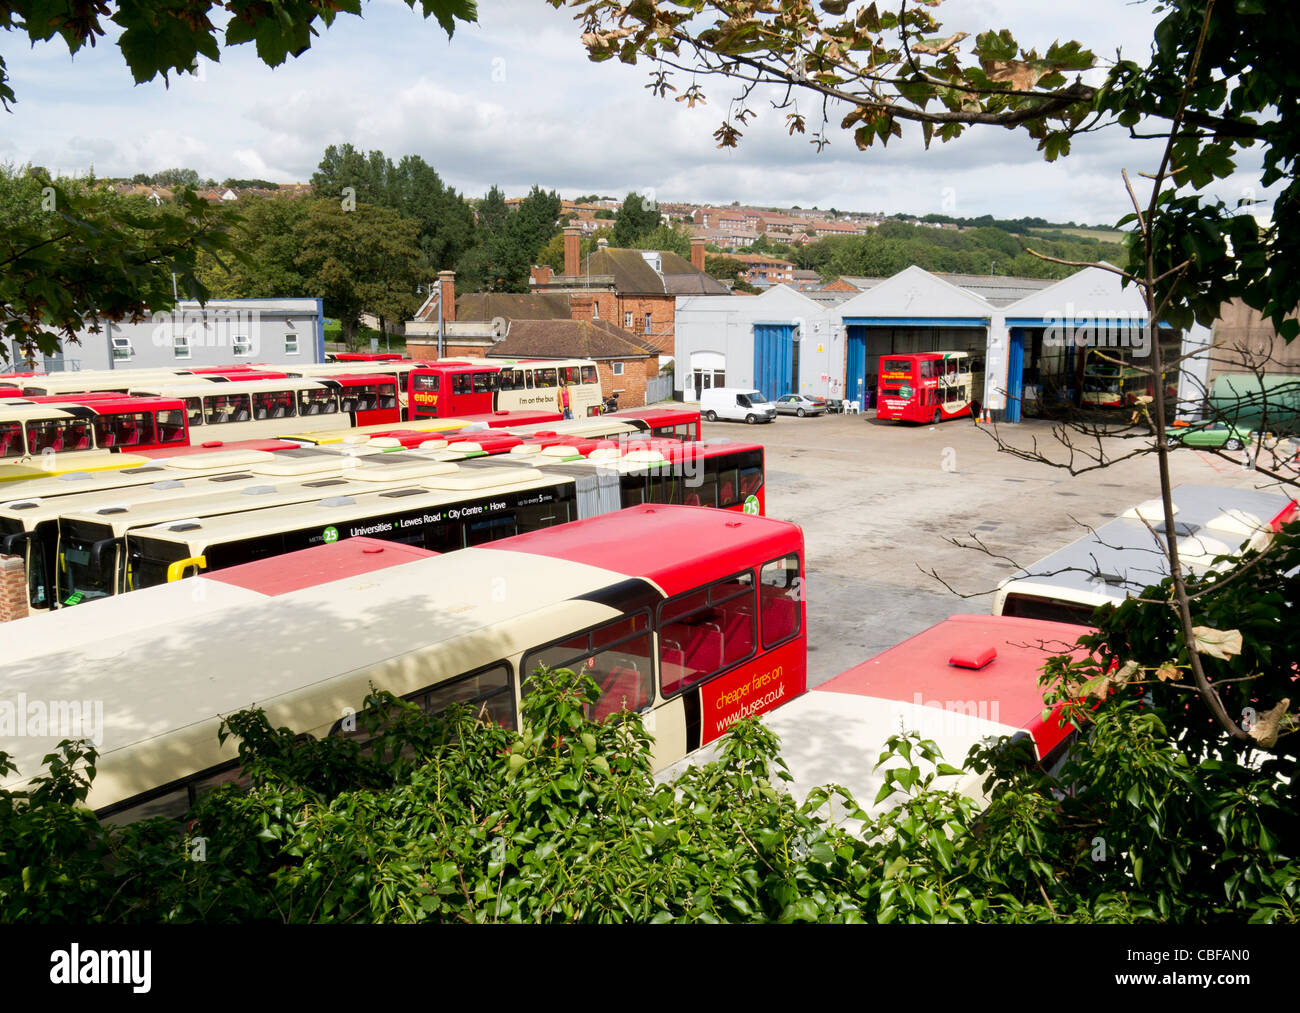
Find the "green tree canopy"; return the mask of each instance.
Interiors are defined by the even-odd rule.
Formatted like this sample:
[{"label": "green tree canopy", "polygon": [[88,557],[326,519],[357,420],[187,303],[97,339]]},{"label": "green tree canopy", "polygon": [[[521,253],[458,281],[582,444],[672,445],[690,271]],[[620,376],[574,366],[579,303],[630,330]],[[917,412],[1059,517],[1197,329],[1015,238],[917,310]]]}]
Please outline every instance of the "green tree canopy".
[{"label": "green tree canopy", "polygon": [[622,248],[630,247],[640,237],[658,227],[661,221],[661,216],[656,205],[639,194],[632,192],[625,197],[615,219],[611,241],[612,245]]},{"label": "green tree canopy", "polygon": [[[156,208],[140,197],[125,198],[93,180],[54,181],[43,175],[0,164],[0,308],[0,329],[25,355],[54,354],[63,342],[73,342],[78,331],[98,320],[137,320],[173,304],[173,280],[183,298],[206,299],[209,293],[198,273],[200,254],[221,257],[229,250],[225,216],[189,191],[182,191],[175,202]],[[9,341],[0,343],[0,359],[10,356]]]},{"label": "green tree canopy", "polygon": [[348,211],[334,200],[312,200],[295,234],[300,247],[296,262],[311,293],[322,298],[327,315],[340,319],[344,341],[352,347],[362,312],[370,312],[387,321],[407,320],[418,306],[417,287],[429,272],[418,245],[418,221],[405,218],[389,207],[361,204]]}]

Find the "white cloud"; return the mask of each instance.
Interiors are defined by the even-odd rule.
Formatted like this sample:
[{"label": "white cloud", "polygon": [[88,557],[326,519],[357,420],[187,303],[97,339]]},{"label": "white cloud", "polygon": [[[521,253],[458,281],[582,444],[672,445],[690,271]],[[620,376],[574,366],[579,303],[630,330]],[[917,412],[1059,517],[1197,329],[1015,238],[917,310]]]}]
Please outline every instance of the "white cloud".
[{"label": "white cloud", "polygon": [[[19,99],[0,144],[4,157],[64,170],[120,176],[185,164],[210,177],[255,176],[283,181],[308,180],[327,144],[348,142],[395,157],[419,153],[458,189],[477,196],[495,183],[516,194],[535,182],[568,194],[653,188],[660,199],[749,202],[921,213],[956,208],[958,214],[1035,215],[1057,220],[1112,222],[1128,209],[1118,170],[1149,171],[1159,153],[1114,131],[1080,137],[1071,156],[1046,166],[1027,137],[986,128],[925,153],[917,135],[860,153],[848,135],[833,130],[833,145],[818,155],[805,138],[787,136],[782,113],[761,101],[739,150],[718,150],[712,137],[730,97],[723,82],[709,82],[710,104],[694,110],[647,92],[648,68],[587,61],[570,10],[555,11],[543,0],[498,0],[480,5],[480,24],[458,27],[453,39],[396,0],[368,4],[364,20],[345,15],[303,55],[272,71],[246,46],[226,51],[220,63],[203,63],[201,76],[134,86],[111,37],[72,59],[56,43],[6,55]],[[1118,48],[1139,59],[1149,47],[1155,19],[1150,6],[1122,2],[1041,4],[1027,0],[976,0],[943,8],[949,30],[1008,26],[1022,43],[1044,49],[1055,39],[1079,38],[1104,57]],[[1246,166],[1220,190],[1233,200],[1251,187],[1252,167]]]}]

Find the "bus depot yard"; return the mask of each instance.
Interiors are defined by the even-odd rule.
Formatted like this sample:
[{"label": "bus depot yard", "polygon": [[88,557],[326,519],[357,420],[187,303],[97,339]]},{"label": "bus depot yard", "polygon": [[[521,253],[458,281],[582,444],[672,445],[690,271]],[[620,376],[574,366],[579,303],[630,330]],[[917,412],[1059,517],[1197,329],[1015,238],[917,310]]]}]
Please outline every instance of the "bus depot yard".
[{"label": "bus depot yard", "polygon": [[[767,515],[799,523],[805,533],[809,635],[809,686],[817,685],[955,613],[989,613],[998,584],[1026,566],[1154,495],[1155,454],[1140,456],[1082,476],[999,452],[990,426],[977,427],[969,417],[932,426],[879,422],[866,413],[779,420],[774,424],[754,427],[722,422],[701,424],[704,438],[727,437],[763,443],[766,450]],[[1187,483],[1245,489],[1270,487],[1257,473],[1215,454],[1186,448],[1170,454],[1172,485]],[[1056,460],[1064,459],[1049,422],[1030,420],[997,431],[1008,444],[1029,449],[1036,439],[1041,452]],[[924,571],[932,571],[967,598],[959,597]],[[973,545],[976,538],[987,550],[959,548],[950,539]],[[1132,445],[1111,440],[1116,456]]]}]

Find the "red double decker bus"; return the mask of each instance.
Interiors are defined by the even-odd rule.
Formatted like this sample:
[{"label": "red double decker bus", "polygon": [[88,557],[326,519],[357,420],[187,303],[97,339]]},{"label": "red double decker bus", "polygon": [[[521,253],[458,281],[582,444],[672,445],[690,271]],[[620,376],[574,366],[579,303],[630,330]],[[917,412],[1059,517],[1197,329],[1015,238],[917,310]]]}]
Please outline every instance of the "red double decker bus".
[{"label": "red double decker bus", "polygon": [[952,351],[889,355],[881,357],[879,365],[879,389],[876,418],[883,420],[893,420],[936,424],[945,420],[970,415],[975,386],[975,376],[967,352]]}]

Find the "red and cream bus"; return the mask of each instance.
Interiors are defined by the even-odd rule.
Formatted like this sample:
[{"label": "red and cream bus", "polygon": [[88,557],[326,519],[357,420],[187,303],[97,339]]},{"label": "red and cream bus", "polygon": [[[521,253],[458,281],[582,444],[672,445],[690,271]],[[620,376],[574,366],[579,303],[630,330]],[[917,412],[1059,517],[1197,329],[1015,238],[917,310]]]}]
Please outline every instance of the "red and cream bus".
[{"label": "red and cream bus", "polygon": [[888,355],[881,358],[879,365],[879,387],[876,418],[883,420],[893,420],[936,424],[944,420],[970,415],[976,380],[968,353],[955,351]]},{"label": "red and cream bus", "polygon": [[[377,686],[435,712],[454,702],[471,703],[486,718],[517,729],[525,678],[541,666],[572,668],[593,678],[602,691],[593,716],[604,719],[624,708],[646,714],[656,770],[719,738],[737,719],[767,711],[805,693],[806,609],[801,597],[804,545],[799,527],[783,522],[692,507],[641,507],[442,555],[371,567],[355,554],[341,574],[315,561],[323,555],[353,551],[335,545],[200,577],[210,594],[175,584],[9,624],[0,697],[80,700],[89,670],[106,710],[132,719],[102,722],[96,775],[86,804],[99,815],[120,822],[156,815],[182,816],[197,795],[237,776],[238,742],[217,736],[224,715],[252,706],[263,707],[272,725],[319,737],[342,729]],[[10,791],[28,785],[63,735],[21,737],[12,757],[20,773],[5,774],[0,787]]]},{"label": "red and cream bus", "polygon": [[389,377],[341,374],[330,378],[310,379],[299,377],[245,381],[232,379],[219,384],[203,381],[133,386],[134,394],[176,398],[183,401],[188,415],[191,443],[198,444],[217,438],[224,441],[275,438],[302,425],[301,419],[310,419],[311,428],[325,430],[351,429],[359,425],[392,424],[400,421],[396,383]]},{"label": "red and cream bus", "polygon": [[[991,738],[1027,739],[1033,759],[1049,772],[1058,767],[1078,734],[1062,717],[1063,704],[1047,707],[1039,680],[1046,659],[1059,655],[1086,656],[1076,642],[1086,630],[1074,625],[1030,619],[956,614],[819,685],[765,719],[765,725],[782,739],[782,754],[792,778],[785,789],[802,801],[813,787],[834,783],[845,786],[868,814],[890,808],[903,800],[897,793],[877,802],[888,769],[907,764],[900,755],[879,767],[888,738],[909,730],[937,744],[946,763],[961,769],[971,747]],[[984,804],[983,775],[969,771],[937,780],[935,789],[956,791]],[[692,760],[700,763],[712,757],[707,751]],[[837,802],[833,818],[847,815]],[[663,773],[671,777],[680,768],[674,767]]]},{"label": "red and cream bus", "polygon": [[[345,475],[364,458],[313,448],[282,454],[193,454],[170,465],[143,466],[83,476],[82,481],[70,481],[64,476],[25,483],[12,490],[23,495],[0,502],[0,554],[22,557],[28,586],[29,609],[36,612],[57,605],[56,581],[58,576],[60,518],[82,512],[104,511],[110,518],[129,524],[135,509],[195,501],[194,511],[214,508],[208,500],[230,501],[242,509],[252,509],[262,504],[263,497],[241,499],[233,495],[253,486],[272,491],[274,482],[302,482]],[[320,496],[319,486],[309,490],[307,499]],[[156,515],[144,523],[157,523]]]},{"label": "red and cream bus", "polygon": [[367,362],[349,361],[299,367],[297,375],[320,379],[345,373],[391,376],[400,389],[403,419],[446,418],[488,414],[498,411],[553,411],[562,415],[562,389],[568,393],[570,411],[575,419],[599,415],[604,402],[594,360],[545,360],[459,359],[453,360]]}]

